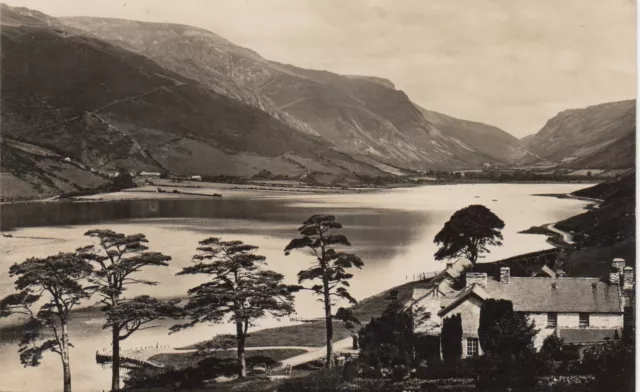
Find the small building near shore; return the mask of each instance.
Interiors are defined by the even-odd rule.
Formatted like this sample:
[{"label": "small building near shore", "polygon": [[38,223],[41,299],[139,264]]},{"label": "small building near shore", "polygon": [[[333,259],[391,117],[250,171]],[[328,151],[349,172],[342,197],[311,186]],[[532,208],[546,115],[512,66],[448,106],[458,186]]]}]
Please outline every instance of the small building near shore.
[{"label": "small building near shore", "polygon": [[461,315],[463,332],[462,342],[463,356],[468,357],[483,354],[479,342],[478,331],[481,307],[486,299],[499,299],[512,301],[514,311],[527,315],[534,323],[538,332],[534,339],[534,345],[539,351],[545,338],[552,334],[564,339],[567,345],[580,346],[579,352],[590,345],[620,338],[625,324],[625,310],[629,312],[635,289],[634,268],[624,266],[624,260],[616,259],[612,264],[612,270],[607,279],[559,276],[549,271],[534,277],[513,277],[509,267],[500,267],[500,277],[489,277],[487,273],[465,272],[465,287],[460,290],[452,290],[456,273],[462,273],[460,268],[454,270],[450,264],[440,278],[425,289],[414,289],[413,296],[407,306],[413,308],[416,314],[415,332],[435,336],[440,336],[443,318],[457,314]]}]

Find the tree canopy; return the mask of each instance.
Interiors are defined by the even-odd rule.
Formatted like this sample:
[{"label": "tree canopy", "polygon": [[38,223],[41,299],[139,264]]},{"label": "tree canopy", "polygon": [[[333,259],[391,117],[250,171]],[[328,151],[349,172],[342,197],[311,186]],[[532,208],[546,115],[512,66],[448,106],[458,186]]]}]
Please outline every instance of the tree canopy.
[{"label": "tree canopy", "polygon": [[269,314],[275,317],[282,317],[293,312],[293,294],[299,287],[282,284],[284,276],[276,272],[264,269],[266,262],[266,257],[253,253],[259,248],[239,241],[223,241],[218,238],[208,238],[199,242],[198,253],[193,257],[194,265],[184,268],[178,275],[201,274],[209,276],[210,280],[189,290],[188,294],[189,298],[184,310],[190,322],[172,327],[173,332],[203,322],[218,322],[230,321],[236,323],[236,335],[238,359],[240,367],[239,377],[247,376],[244,349],[249,327],[253,326],[253,322]]},{"label": "tree canopy", "polygon": [[[325,311],[325,320],[327,335],[327,347],[326,364],[330,367],[332,363],[332,348],[333,328],[332,321],[333,317],[332,308],[336,303],[335,299],[345,299],[353,304],[357,302],[348,291],[349,280],[354,276],[346,270],[356,267],[360,269],[364,264],[360,258],[354,254],[336,250],[336,247],[347,247],[351,245],[346,236],[335,232],[343,228],[333,215],[313,215],[302,224],[298,229],[300,237],[292,239],[285,249],[285,255],[289,255],[292,250],[299,249],[308,249],[315,257],[315,263],[310,267],[299,272],[298,277],[299,283],[310,281],[320,281],[307,289],[322,297]],[[347,313],[341,312],[340,316],[345,316]]]},{"label": "tree canopy", "polygon": [[102,308],[106,315],[106,323],[103,328],[112,328],[112,390],[120,390],[120,342],[139,330],[149,328],[148,324],[156,320],[179,316],[179,310],[176,306],[178,300],[162,302],[148,296],[138,296],[134,298],[125,300],[123,296],[129,286],[134,284],[143,285],[155,285],[156,282],[137,277],[138,273],[149,267],[167,267],[172,257],[156,252],[148,251],[148,240],[144,234],[127,235],[106,229],[94,229],[86,232],[85,236],[93,238],[97,241],[97,246],[93,244],[77,249],[77,254],[94,267],[91,280],[96,286]]},{"label": "tree canopy", "polygon": [[[92,271],[91,265],[73,253],[60,253],[46,258],[31,258],[21,263],[12,265],[9,270],[9,276],[16,277],[15,284],[16,292],[0,300],[0,317],[6,317],[12,314],[20,314],[27,317],[23,337],[19,344],[20,361],[26,366],[38,366],[44,352],[50,351],[60,355],[63,369],[63,387],[65,392],[71,392],[71,380],[69,350],[71,346],[68,333],[68,322],[74,307],[91,296],[91,289],[86,287],[83,282],[87,279]],[[54,337],[42,340],[41,332],[43,328],[48,329]]]},{"label": "tree canopy", "polygon": [[485,257],[482,254],[489,252],[488,246],[501,246],[503,237],[501,231],[505,226],[504,222],[486,207],[482,205],[471,205],[460,210],[456,211],[437,234],[433,241],[440,246],[435,255],[436,260],[440,260],[461,257],[465,257],[475,264],[479,258]]}]

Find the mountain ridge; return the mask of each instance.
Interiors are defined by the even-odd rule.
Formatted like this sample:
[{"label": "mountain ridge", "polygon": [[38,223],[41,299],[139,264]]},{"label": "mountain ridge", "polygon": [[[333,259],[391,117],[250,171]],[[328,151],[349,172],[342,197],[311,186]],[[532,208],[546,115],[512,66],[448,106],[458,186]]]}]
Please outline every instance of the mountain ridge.
[{"label": "mountain ridge", "polygon": [[[627,168],[635,165],[635,117],[636,103],[634,99],[597,104],[582,108],[564,110],[548,120],[541,130],[533,136],[527,136],[526,142],[526,148],[543,159],[563,166],[577,168]],[[532,163],[520,160],[521,164]]]},{"label": "mountain ridge", "polygon": [[[385,172],[334,150],[334,146],[320,138],[296,131],[258,109],[216,93],[194,81],[166,69],[149,59],[108,43],[59,26],[51,18],[39,22],[27,13],[27,24],[16,23],[26,12],[3,8],[2,23],[9,18],[10,23],[2,25],[2,137],[45,148],[94,169],[106,172],[115,170],[119,166],[141,170],[167,170],[176,174],[224,175],[251,176],[266,168],[275,174],[298,176],[314,171],[330,178],[356,179],[360,176],[381,176]],[[27,178],[12,165],[13,161],[3,161],[2,172]],[[43,186],[39,180],[32,184],[35,192]]]},{"label": "mountain ridge", "polygon": [[87,17],[61,18],[66,23],[75,28],[148,57],[166,68],[199,81],[218,92],[256,107],[302,132],[319,136],[332,143],[341,151],[351,155],[363,155],[393,166],[414,169],[457,167],[478,167],[488,159],[493,164],[508,164],[511,158],[500,156],[500,147],[490,156],[469,153],[473,146],[461,146],[459,140],[454,140],[434,127],[403,91],[396,89],[392,82],[382,78],[367,76],[341,75],[327,71],[305,69],[264,59],[252,50],[246,55],[238,45],[227,46],[230,42],[214,33],[197,28],[191,30],[183,25],[165,24]]}]

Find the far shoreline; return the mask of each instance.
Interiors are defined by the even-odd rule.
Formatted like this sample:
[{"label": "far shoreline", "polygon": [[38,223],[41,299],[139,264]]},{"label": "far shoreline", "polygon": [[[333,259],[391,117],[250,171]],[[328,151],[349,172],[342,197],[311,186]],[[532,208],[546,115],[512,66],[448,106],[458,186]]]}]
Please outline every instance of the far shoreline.
[{"label": "far shoreline", "polygon": [[[321,195],[352,194],[378,192],[387,190],[435,186],[478,185],[500,185],[504,184],[525,185],[535,184],[540,185],[573,184],[596,185],[598,181],[588,181],[577,180],[573,181],[515,181],[511,182],[497,181],[436,181],[420,183],[403,183],[384,185],[367,185],[351,187],[314,186],[308,185],[284,186],[268,185],[260,183],[246,184],[216,182],[194,181],[183,183],[150,183],[139,187],[125,189],[118,191],[87,191],[82,194],[68,196],[63,194],[34,199],[16,200],[0,202],[0,205],[7,205],[31,203],[51,203],[68,201],[73,202],[91,202],[125,200],[145,200],[214,197],[221,198],[230,197],[237,198],[250,197],[260,192],[279,194],[304,194]],[[535,194],[531,196],[540,196],[562,198],[569,198],[597,203],[603,201],[567,194]],[[120,194],[125,197],[113,197]],[[205,192],[194,191],[199,189]]]}]

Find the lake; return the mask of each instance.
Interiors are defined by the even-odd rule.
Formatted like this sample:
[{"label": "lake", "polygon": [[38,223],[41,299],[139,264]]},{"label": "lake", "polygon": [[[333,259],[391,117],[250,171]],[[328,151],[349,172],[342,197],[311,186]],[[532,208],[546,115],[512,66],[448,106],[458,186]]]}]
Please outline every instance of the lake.
[{"label": "lake", "polygon": [[[568,193],[589,186],[582,184],[462,184],[393,189],[374,192],[334,194],[303,194],[268,192],[247,192],[223,198],[166,196],[153,194],[138,194],[129,200],[108,199],[79,202],[72,201],[6,204],[0,205],[1,230],[11,230],[12,238],[0,237],[0,297],[10,293],[14,287],[7,270],[12,263],[74,249],[92,243],[83,233],[92,228],[107,228],[128,234],[143,233],[148,236],[150,249],[170,255],[172,259],[170,267],[149,269],[144,278],[159,281],[157,286],[132,287],[125,295],[132,296],[142,293],[164,298],[184,297],[187,289],[202,282],[201,278],[174,275],[189,263],[199,240],[213,236],[229,240],[240,240],[260,247],[257,252],[267,257],[269,268],[284,274],[288,283],[296,283],[296,273],[313,262],[310,255],[298,251],[286,257],[283,250],[302,222],[312,214],[333,214],[344,226],[344,233],[352,243],[351,251],[359,255],[365,263],[365,268],[354,272],[351,293],[358,300],[412,279],[417,274],[441,269],[443,265],[432,258],[436,250],[433,238],[454,211],[472,204],[484,204],[505,222],[503,247],[493,248],[484,261],[492,261],[523,253],[550,248],[544,236],[517,233],[532,226],[558,221],[583,212],[587,202],[533,195],[547,193]],[[71,339],[75,346],[71,352],[73,389],[87,392],[107,390],[110,385],[109,369],[102,369],[95,362],[95,351],[109,348],[109,335],[101,330],[101,320],[81,313],[71,328]],[[7,342],[9,334],[5,328],[0,340],[0,369],[13,377],[0,377],[0,391],[61,391],[61,371],[58,356],[48,353],[39,368],[23,368],[20,364],[15,343]],[[216,334],[233,332],[232,325],[202,325],[167,336],[167,327],[172,322],[163,322],[160,327],[140,332],[123,342],[124,350],[157,345],[179,347],[209,338]],[[307,292],[296,296],[296,313],[302,317],[318,317],[322,315],[321,304]],[[266,319],[258,323],[260,328],[289,324],[289,320]],[[87,306],[94,304],[93,300],[83,304]]]}]

